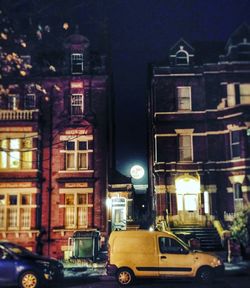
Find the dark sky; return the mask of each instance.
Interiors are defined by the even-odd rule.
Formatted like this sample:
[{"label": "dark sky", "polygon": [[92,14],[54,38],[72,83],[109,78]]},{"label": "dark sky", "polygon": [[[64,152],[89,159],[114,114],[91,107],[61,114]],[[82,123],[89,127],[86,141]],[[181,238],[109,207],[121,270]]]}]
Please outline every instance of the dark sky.
[{"label": "dark sky", "polygon": [[118,0],[109,5],[110,27],[111,31],[113,66],[115,85],[116,99],[117,139],[117,168],[127,175],[132,164],[138,162],[146,166],[146,135],[147,131],[146,122],[146,88],[147,66],[148,62],[156,62],[166,59],[170,48],[181,36],[189,42],[208,40],[219,40],[226,41],[232,32],[240,25],[244,22],[250,23],[250,0],[244,0],[168,0]]},{"label": "dark sky", "polygon": [[[109,45],[112,58],[114,81],[114,86],[116,98],[116,143],[117,169],[128,176],[132,164],[141,164],[146,168],[147,163],[146,152],[147,135],[146,116],[146,89],[147,67],[148,63],[160,61],[166,59],[170,48],[178,39],[182,37],[189,42],[209,40],[226,42],[231,33],[243,22],[250,24],[250,0],[32,0],[0,0],[0,3],[16,4],[15,8],[18,15],[28,11],[27,7],[32,5],[42,25],[49,23],[58,24],[68,21],[72,27],[78,24],[80,28],[80,32],[90,39],[92,45],[98,49],[103,48],[104,42]],[[145,177],[142,182],[147,182]]]}]

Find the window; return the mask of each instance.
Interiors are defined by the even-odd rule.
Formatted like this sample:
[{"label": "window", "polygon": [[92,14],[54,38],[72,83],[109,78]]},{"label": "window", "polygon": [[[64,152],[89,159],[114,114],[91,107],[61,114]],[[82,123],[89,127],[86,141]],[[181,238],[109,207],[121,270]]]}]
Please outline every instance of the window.
[{"label": "window", "polygon": [[0,192],[0,230],[3,229],[11,230],[30,229],[31,225],[31,213],[32,197],[30,193],[21,193],[13,194]]},{"label": "window", "polygon": [[74,116],[81,116],[83,115],[84,107],[83,98],[83,94],[72,94],[71,97],[71,115]]},{"label": "window", "polygon": [[9,94],[8,97],[8,109],[12,110],[16,110],[18,109],[19,101],[19,95],[13,94]]},{"label": "window", "polygon": [[81,74],[83,71],[83,54],[76,54],[76,53],[71,55],[71,70],[72,74]]},{"label": "window", "polygon": [[235,89],[235,84],[228,84],[227,87],[227,103],[229,107],[237,105],[236,104]]},{"label": "window", "polygon": [[191,110],[191,87],[187,86],[185,87],[177,87],[178,103],[178,110]]},{"label": "window", "polygon": [[177,254],[181,253],[185,251],[185,248],[178,242],[174,239],[166,237],[160,237],[159,240],[160,252],[162,253]]},{"label": "window", "polygon": [[65,194],[65,227],[68,228],[86,228],[88,225],[88,194],[80,193],[68,193],[70,194]]},{"label": "window", "polygon": [[191,161],[193,160],[192,145],[192,135],[179,135],[179,160],[182,161]]},{"label": "window", "polygon": [[65,156],[66,170],[81,170],[88,169],[88,153],[91,152],[88,148],[88,142],[86,141],[74,140],[76,141],[65,141],[65,151],[64,149]]},{"label": "window", "polygon": [[234,208],[235,212],[238,212],[242,210],[243,208],[243,200],[242,187],[241,183],[236,183],[233,185],[234,197]]},{"label": "window", "polygon": [[231,138],[230,136],[231,144],[231,157],[234,158],[239,158],[240,156],[240,131],[231,131]]},{"label": "window", "polygon": [[248,128],[246,132],[247,140],[247,150],[249,154],[247,155],[250,156],[250,128]]},{"label": "window", "polygon": [[183,50],[181,50],[177,52],[176,55],[176,64],[179,65],[185,65],[189,64],[189,56],[187,52]]},{"label": "window", "polygon": [[240,103],[243,104],[250,104],[250,84],[240,84]]},{"label": "window", "polygon": [[0,140],[0,169],[31,169],[32,167],[32,138],[18,139],[13,139],[15,138],[11,139],[4,139]]},{"label": "window", "polygon": [[36,106],[36,95],[34,94],[26,94],[24,98],[24,108],[28,109],[35,108]]}]

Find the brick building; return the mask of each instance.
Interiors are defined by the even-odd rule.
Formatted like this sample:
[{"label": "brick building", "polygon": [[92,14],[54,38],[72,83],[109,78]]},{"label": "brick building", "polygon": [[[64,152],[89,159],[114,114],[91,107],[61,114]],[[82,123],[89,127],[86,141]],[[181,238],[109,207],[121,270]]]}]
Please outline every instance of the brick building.
[{"label": "brick building", "polygon": [[105,57],[91,51],[89,40],[77,32],[69,37],[62,43],[51,34],[51,38],[34,45],[31,52],[22,56],[25,61],[31,63],[33,67],[28,77],[7,76],[2,83],[9,93],[1,96],[0,111],[0,239],[6,239],[17,242],[34,251],[59,258],[63,257],[68,248],[68,238],[77,230],[93,230],[98,229],[104,236],[107,231],[107,222],[105,202],[108,186],[108,171],[112,159],[112,101],[109,77]]},{"label": "brick building", "polygon": [[230,221],[234,218],[234,213],[249,205],[250,197],[250,29],[248,25],[244,24],[231,35],[226,43],[211,42],[207,43],[199,42],[191,44],[181,39],[170,49],[168,62],[152,65],[150,79],[149,116],[150,129],[149,142],[149,150],[150,188],[152,200],[152,207],[156,221],[163,220],[167,218],[172,226],[190,225],[198,225],[205,226],[215,219]]}]

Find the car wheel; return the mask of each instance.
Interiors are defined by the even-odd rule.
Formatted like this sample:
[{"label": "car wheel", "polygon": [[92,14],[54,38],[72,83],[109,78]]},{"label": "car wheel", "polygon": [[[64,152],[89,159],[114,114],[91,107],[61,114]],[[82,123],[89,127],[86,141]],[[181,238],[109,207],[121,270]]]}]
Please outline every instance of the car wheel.
[{"label": "car wheel", "polygon": [[40,280],[38,276],[35,272],[31,271],[25,271],[19,278],[19,287],[22,288],[36,288],[40,287]]},{"label": "car wheel", "polygon": [[120,268],[117,273],[117,279],[118,283],[122,286],[128,286],[132,284],[134,282],[134,278],[135,278],[134,274],[131,269],[125,268]]},{"label": "car wheel", "polygon": [[212,269],[208,267],[202,267],[204,268],[200,268],[197,273],[197,278],[199,282],[206,283],[210,283],[212,282],[214,278],[214,274]]}]

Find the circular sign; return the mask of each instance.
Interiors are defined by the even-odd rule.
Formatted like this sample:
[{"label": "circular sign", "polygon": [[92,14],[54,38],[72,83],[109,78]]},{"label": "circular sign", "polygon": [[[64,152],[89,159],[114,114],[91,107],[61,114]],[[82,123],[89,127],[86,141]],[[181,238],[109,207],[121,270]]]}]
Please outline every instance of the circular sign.
[{"label": "circular sign", "polygon": [[144,171],[143,167],[142,167],[139,165],[135,165],[131,168],[130,173],[132,177],[132,178],[137,179],[141,179],[144,175]]}]

